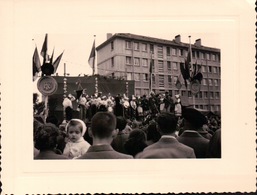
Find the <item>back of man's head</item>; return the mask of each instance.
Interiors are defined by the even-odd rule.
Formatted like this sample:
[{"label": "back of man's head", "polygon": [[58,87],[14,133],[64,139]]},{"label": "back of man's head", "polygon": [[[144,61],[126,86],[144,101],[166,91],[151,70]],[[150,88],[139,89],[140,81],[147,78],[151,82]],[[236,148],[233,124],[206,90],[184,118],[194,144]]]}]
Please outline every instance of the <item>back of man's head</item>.
[{"label": "back of man's head", "polygon": [[200,128],[205,124],[207,124],[207,120],[205,116],[199,111],[193,108],[185,108],[184,110],[183,108],[182,115],[185,120],[186,120],[188,128],[193,128],[191,129],[198,130]]},{"label": "back of man's head", "polygon": [[116,117],[112,113],[104,112],[97,112],[93,117],[91,123],[91,128],[93,137],[103,138],[107,138],[112,136],[112,133],[113,131],[116,127]]},{"label": "back of man's head", "polygon": [[124,128],[125,130],[125,128],[127,124],[127,122],[125,118],[121,116],[117,116],[116,118],[117,122],[116,125],[116,129],[119,129],[117,130],[122,131]]},{"label": "back of man's head", "polygon": [[176,131],[177,123],[177,119],[174,114],[173,114],[166,112],[164,113],[162,113],[158,115],[156,121],[158,125],[159,129],[162,134],[170,134],[175,132]]}]

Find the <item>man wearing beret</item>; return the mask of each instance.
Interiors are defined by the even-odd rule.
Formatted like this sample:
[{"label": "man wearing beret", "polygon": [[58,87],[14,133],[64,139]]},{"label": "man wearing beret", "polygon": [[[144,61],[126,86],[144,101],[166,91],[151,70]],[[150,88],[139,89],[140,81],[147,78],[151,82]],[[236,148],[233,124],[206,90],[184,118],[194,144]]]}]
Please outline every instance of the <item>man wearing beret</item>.
[{"label": "man wearing beret", "polygon": [[195,109],[191,108],[184,108],[182,114],[183,119],[184,117],[184,129],[183,133],[176,139],[180,142],[194,149],[195,154],[197,159],[198,158],[206,158],[207,156],[208,147],[209,143],[209,140],[205,138],[198,133],[198,130],[201,130],[203,125],[207,124],[207,120],[205,116],[202,113]]},{"label": "man wearing beret", "polygon": [[147,147],[140,153],[135,157],[137,158],[195,158],[195,154],[193,149],[183,144],[178,142],[175,136],[175,134],[177,123],[177,118],[174,114],[163,112],[165,113],[160,113],[157,117],[156,122],[157,120],[157,128],[162,136],[161,137],[159,141]]}]

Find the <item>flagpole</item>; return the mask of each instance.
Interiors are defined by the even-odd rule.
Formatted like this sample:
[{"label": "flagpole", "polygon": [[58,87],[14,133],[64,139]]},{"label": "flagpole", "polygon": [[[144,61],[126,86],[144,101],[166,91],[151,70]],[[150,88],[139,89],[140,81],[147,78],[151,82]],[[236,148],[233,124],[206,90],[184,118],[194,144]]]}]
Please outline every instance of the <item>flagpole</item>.
[{"label": "flagpole", "polygon": [[[189,73],[192,78],[192,55],[191,40],[191,35],[187,37],[189,37],[189,48],[190,62]],[[195,94],[192,94],[193,98],[193,108],[195,108]],[[191,80],[190,78],[190,82],[193,82]]]},{"label": "flagpole", "polygon": [[210,89],[209,84],[209,75],[208,71],[209,73],[208,67],[208,63],[206,58],[206,64],[207,78],[207,87],[208,93],[207,91],[208,101],[208,111],[210,111],[210,93],[209,90],[210,92],[209,87]]}]

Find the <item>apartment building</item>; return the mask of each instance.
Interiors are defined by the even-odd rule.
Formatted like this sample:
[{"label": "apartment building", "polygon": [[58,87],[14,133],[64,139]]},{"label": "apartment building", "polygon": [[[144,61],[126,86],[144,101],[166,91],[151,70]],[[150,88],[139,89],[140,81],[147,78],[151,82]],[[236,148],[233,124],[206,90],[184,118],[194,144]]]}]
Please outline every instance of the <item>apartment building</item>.
[{"label": "apartment building", "polygon": [[[199,65],[203,78],[201,82],[201,88],[198,94],[192,94],[190,90],[190,83],[188,83],[188,87],[186,89],[180,69],[180,64],[183,64],[188,54],[189,44],[181,42],[181,36],[179,35],[175,36],[172,40],[168,40],[157,38],[127,33],[117,33],[113,35],[108,33],[107,36],[107,40],[101,44],[96,48],[97,52],[97,66],[98,74],[110,77],[135,81],[134,95],[148,95],[150,91],[150,74],[149,70],[151,61],[153,62],[152,73],[152,80],[151,89],[156,93],[165,93],[167,90],[173,97],[177,94],[180,94],[184,104],[194,106],[195,108],[207,110],[215,112],[220,112],[221,83],[220,58],[220,49],[204,46],[201,43],[201,39],[197,39],[194,43],[191,44],[192,52],[192,63]],[[176,85],[178,79],[182,84],[182,88],[177,88]]]}]

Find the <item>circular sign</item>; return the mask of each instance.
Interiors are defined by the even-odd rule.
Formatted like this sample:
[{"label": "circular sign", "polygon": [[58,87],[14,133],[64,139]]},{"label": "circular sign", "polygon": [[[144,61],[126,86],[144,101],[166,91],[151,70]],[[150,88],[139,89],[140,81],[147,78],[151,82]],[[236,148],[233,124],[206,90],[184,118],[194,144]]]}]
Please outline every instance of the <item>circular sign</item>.
[{"label": "circular sign", "polygon": [[196,94],[200,91],[200,86],[201,88],[200,82],[197,80],[193,80],[191,83],[191,93],[195,95]]},{"label": "circular sign", "polygon": [[57,91],[58,85],[56,81],[53,77],[49,76],[43,76],[45,77],[41,77],[38,81],[37,86],[38,89],[43,95],[48,96],[53,94]]}]

